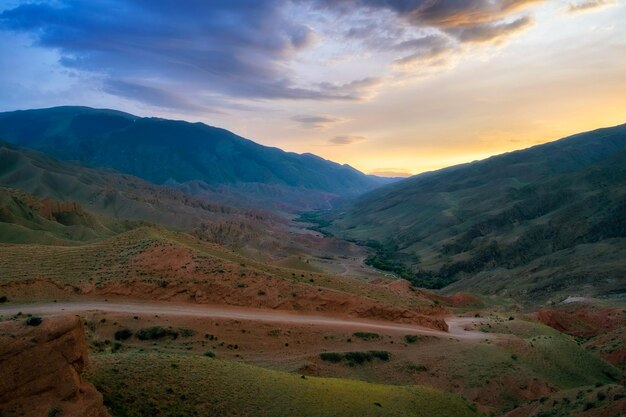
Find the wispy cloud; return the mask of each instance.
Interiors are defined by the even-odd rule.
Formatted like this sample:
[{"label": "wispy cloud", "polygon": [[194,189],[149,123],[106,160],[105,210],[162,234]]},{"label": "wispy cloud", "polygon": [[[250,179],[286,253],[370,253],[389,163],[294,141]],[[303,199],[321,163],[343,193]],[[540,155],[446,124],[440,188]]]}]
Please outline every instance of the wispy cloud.
[{"label": "wispy cloud", "polygon": [[571,3],[568,6],[568,11],[571,13],[577,13],[590,11],[595,10],[609,6],[616,5],[618,1],[614,0],[585,0],[577,2]]},{"label": "wispy cloud", "polygon": [[329,140],[329,143],[333,145],[348,145],[358,143],[367,140],[366,138],[362,136],[352,135],[346,135],[344,136],[337,136]]},{"label": "wispy cloud", "polygon": [[337,117],[325,115],[296,115],[290,119],[299,123],[303,126],[308,128],[323,129],[327,128],[338,123],[346,121],[345,119]]}]

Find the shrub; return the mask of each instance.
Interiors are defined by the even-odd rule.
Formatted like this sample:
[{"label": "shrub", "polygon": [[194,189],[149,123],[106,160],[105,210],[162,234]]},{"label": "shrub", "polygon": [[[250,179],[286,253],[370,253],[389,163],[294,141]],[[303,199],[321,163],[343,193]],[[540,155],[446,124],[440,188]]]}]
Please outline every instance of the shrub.
[{"label": "shrub", "polygon": [[4,303],[9,301],[8,300],[7,296],[0,296],[0,303]]},{"label": "shrub", "polygon": [[408,365],[406,369],[410,372],[425,372],[428,370],[426,366],[422,365],[419,365],[412,363]]},{"label": "shrub", "polygon": [[375,358],[376,358],[383,361],[389,361],[391,356],[389,352],[387,351],[370,351],[369,353]]},{"label": "shrub", "polygon": [[125,328],[117,331],[116,331],[114,335],[114,339],[118,341],[122,340],[126,340],[130,338],[133,334],[131,330],[126,328]]},{"label": "shrub", "polygon": [[140,330],[135,333],[136,337],[141,340],[154,340],[161,339],[165,337],[171,337],[175,340],[178,336],[178,332],[174,330],[165,328],[158,326],[146,328]]},{"label": "shrub", "polygon": [[320,354],[320,358],[325,361],[336,363],[341,362],[343,359],[343,355],[339,353],[331,352],[324,352]]},{"label": "shrub", "polygon": [[214,352],[211,350],[204,352],[204,356],[210,357],[211,358],[215,358],[216,356],[215,352]]},{"label": "shrub", "polygon": [[186,328],[180,328],[179,331],[181,336],[184,337],[190,337],[194,335],[195,335],[196,332],[192,329]]},{"label": "shrub", "polygon": [[405,335],[404,338],[405,342],[410,344],[415,343],[423,337],[416,335]]},{"label": "shrub", "polygon": [[372,355],[367,352],[347,352],[344,356],[344,357],[349,363],[360,364],[361,364],[367,361],[371,361],[372,359]]},{"label": "shrub", "polygon": [[41,324],[43,320],[41,317],[33,316],[27,318],[26,323],[29,326],[37,326]]},{"label": "shrub", "polygon": [[325,352],[320,354],[321,359],[329,362],[338,363],[345,360],[351,366],[368,362],[370,362],[374,359],[378,359],[384,361],[388,361],[390,358],[390,353],[386,351],[356,351],[352,352],[341,353],[333,352]]},{"label": "shrub", "polygon": [[63,412],[61,409],[55,406],[50,409],[48,413],[48,417],[56,417],[62,414]]},{"label": "shrub", "polygon": [[352,334],[354,335],[353,336],[357,337],[363,340],[375,340],[380,338],[380,335],[376,334],[377,333],[365,332],[356,332]]},{"label": "shrub", "polygon": [[595,403],[590,401],[591,402],[588,402],[584,405],[583,410],[586,411],[591,409],[595,407]]}]

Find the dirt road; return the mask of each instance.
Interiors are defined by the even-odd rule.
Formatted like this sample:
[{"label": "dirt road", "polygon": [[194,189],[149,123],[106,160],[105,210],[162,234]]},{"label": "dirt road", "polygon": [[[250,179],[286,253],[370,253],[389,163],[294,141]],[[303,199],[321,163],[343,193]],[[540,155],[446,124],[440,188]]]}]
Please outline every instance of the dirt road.
[{"label": "dirt road", "polygon": [[48,314],[87,313],[97,311],[118,313],[141,314],[150,314],[162,316],[185,316],[265,322],[282,323],[328,327],[340,327],[344,328],[406,333],[444,337],[452,337],[464,339],[486,339],[490,336],[481,332],[464,330],[464,326],[477,319],[453,317],[446,318],[449,328],[449,332],[440,331],[414,325],[354,318],[340,318],[293,313],[288,311],[268,310],[228,306],[203,306],[163,303],[159,304],[154,303],[104,302],[82,302],[35,304],[8,305],[0,307],[0,315],[5,317],[19,313],[44,315]]}]

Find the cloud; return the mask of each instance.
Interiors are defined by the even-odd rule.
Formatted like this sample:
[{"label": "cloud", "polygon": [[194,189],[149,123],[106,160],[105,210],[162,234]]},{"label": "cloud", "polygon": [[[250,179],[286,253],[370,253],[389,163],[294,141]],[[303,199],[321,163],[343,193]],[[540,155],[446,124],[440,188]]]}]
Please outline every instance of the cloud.
[{"label": "cloud", "polygon": [[[373,97],[385,79],[385,72],[391,64],[438,69],[464,50],[463,44],[499,43],[531,25],[533,21],[527,13],[530,7],[547,0],[243,0],[222,1],[190,0],[183,3],[175,0],[107,0],[99,1],[57,0],[53,2],[29,3],[17,2],[0,13],[0,29],[30,36],[36,46],[56,51],[63,67],[87,73],[92,80],[100,80],[100,91],[155,106],[198,113],[210,111],[218,106],[232,107],[238,104],[271,100],[361,101]],[[383,63],[375,74],[365,67],[354,80],[345,75],[355,72],[338,71],[345,76],[332,80],[323,70],[310,74],[297,65],[300,55],[312,52],[321,41],[340,51],[345,42],[357,42],[360,55],[378,55]],[[571,7],[588,8],[608,1],[588,0]],[[324,26],[323,22],[336,22],[336,15],[344,16],[345,25]],[[341,51],[346,55],[355,53],[348,47]]]},{"label": "cloud", "polygon": [[291,118],[293,120],[308,128],[323,129],[330,127],[332,125],[346,121],[344,119],[332,116],[322,115],[298,115]]},{"label": "cloud", "polygon": [[165,89],[132,82],[127,82],[122,80],[108,79],[103,85],[103,90],[108,93],[122,97],[126,97],[143,102],[152,104],[164,108],[186,110],[196,112],[206,112],[211,111],[208,107],[197,104],[184,96],[180,96]]},{"label": "cloud", "polygon": [[533,25],[534,19],[528,14],[531,7],[547,2],[545,0],[314,0],[321,8],[343,15],[346,20],[355,10],[369,10],[370,20],[346,30],[346,39],[359,39],[368,47],[383,51],[397,51],[399,55],[392,62],[406,70],[427,73],[448,66],[454,58],[466,52],[469,46],[475,46],[479,44],[501,44],[506,40]]},{"label": "cloud", "polygon": [[568,12],[573,13],[585,12],[590,11],[609,6],[616,5],[618,1],[614,0],[586,0],[568,4]]},{"label": "cloud", "polygon": [[524,16],[510,22],[491,24],[492,23],[466,26],[455,27],[447,31],[461,42],[468,43],[499,42],[521,31],[526,29],[533,24],[533,19],[528,16]]},{"label": "cloud", "polygon": [[36,45],[57,50],[61,56],[60,63],[67,68],[91,72],[102,76],[104,91],[158,106],[174,107],[184,110],[201,110],[207,106],[200,103],[207,96],[235,99],[356,100],[368,95],[372,80],[358,80],[353,82],[300,85],[289,65],[299,52],[309,49],[315,42],[315,32],[305,24],[295,22],[281,12],[288,0],[241,0],[225,2],[190,0],[183,4],[174,0],[163,0],[156,2],[150,0],[89,2],[74,0],[61,0],[53,3],[25,3],[0,13],[0,29],[32,35]]},{"label": "cloud", "polygon": [[348,135],[346,136],[337,136],[329,140],[329,143],[335,145],[348,145],[365,141],[366,139],[365,137],[361,136],[352,135]]}]

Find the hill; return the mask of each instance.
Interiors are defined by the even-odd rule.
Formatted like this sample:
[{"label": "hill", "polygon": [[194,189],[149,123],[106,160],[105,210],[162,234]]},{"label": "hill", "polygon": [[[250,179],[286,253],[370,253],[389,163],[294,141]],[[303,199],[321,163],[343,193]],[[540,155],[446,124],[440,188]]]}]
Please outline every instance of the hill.
[{"label": "hill", "polygon": [[[93,369],[90,377],[109,401],[111,409],[116,415],[151,416],[161,411],[166,415],[188,416],[199,415],[213,416],[232,415],[279,416],[293,415],[304,416],[429,416],[479,416],[468,403],[458,396],[428,387],[383,385],[345,379],[306,377],[302,378],[296,374],[269,370],[240,363],[191,355],[135,353],[95,356]],[[149,401],[136,401],[141,396]],[[141,386],[141,391],[134,389]]]},{"label": "hill", "polygon": [[264,192],[263,187],[257,187],[255,191],[265,196],[275,193],[278,186],[284,194],[291,191],[301,194],[303,189],[332,194],[336,196],[356,195],[372,189],[389,180],[366,175],[347,165],[341,165],[310,154],[298,154],[260,145],[226,130],[199,123],[139,117],[113,110],[101,110],[84,107],[56,107],[54,108],[0,113],[0,138],[17,145],[36,149],[60,159],[80,161],[90,166],[112,168],[158,184],[182,184],[199,181],[207,187],[218,185],[240,186],[244,184],[273,185],[269,192]]},{"label": "hill", "polygon": [[543,145],[494,157],[481,161],[423,174],[379,189],[362,196],[341,211],[333,214],[332,224],[326,229],[339,236],[359,241],[375,248],[378,253],[367,261],[375,267],[390,270],[420,286],[458,290],[463,289],[511,296],[522,300],[545,301],[552,297],[564,298],[570,295],[624,295],[623,276],[626,263],[626,125],[581,134]]}]

